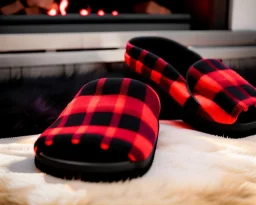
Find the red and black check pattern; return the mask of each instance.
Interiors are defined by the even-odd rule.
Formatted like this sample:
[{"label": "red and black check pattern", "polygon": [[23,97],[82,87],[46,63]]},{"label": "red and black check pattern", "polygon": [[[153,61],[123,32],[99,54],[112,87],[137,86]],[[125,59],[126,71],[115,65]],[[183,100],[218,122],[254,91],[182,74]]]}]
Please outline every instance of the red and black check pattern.
[{"label": "red and black check pattern", "polygon": [[160,110],[160,102],[158,97],[154,90],[145,84],[138,81],[126,78],[122,79],[116,78],[103,78],[89,83],[82,87],[73,100],[68,105],[55,122],[46,130],[41,135],[35,144],[35,152],[38,153],[42,152],[48,156],[68,160],[92,162],[114,162],[127,160],[134,161],[141,161],[147,159],[153,151],[158,135],[158,118]]},{"label": "red and black check pattern", "polygon": [[129,43],[126,46],[125,60],[126,64],[137,73],[151,80],[157,84],[169,94],[181,106],[198,114],[205,119],[224,124],[232,124],[236,122],[241,112],[247,111],[249,107],[256,105],[256,89],[238,74],[236,72],[222,64],[220,61],[212,59],[202,59],[189,68],[188,69],[186,77],[181,75],[177,70],[164,60],[150,52]]}]

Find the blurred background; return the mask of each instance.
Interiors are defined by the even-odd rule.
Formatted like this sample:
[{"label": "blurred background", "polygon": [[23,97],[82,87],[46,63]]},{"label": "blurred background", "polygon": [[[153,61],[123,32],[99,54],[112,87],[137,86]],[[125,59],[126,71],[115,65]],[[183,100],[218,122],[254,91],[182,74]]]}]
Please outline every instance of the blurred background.
[{"label": "blurred background", "polygon": [[[3,136],[14,136],[40,133],[53,122],[61,111],[72,98],[80,87],[90,81],[101,77],[122,76],[135,77],[124,67],[124,55],[126,43],[132,38],[139,36],[159,36],[173,40],[184,45],[204,58],[217,58],[239,73],[256,86],[256,0],[146,0],[136,0],[124,1],[110,0],[106,1],[92,0],[0,0],[0,114],[6,121],[1,125]],[[180,119],[180,114],[176,104],[166,101],[161,113],[161,119]],[[187,61],[181,55],[179,61]],[[167,111],[169,107],[173,107],[172,112]],[[172,51],[166,51],[172,55]]]}]

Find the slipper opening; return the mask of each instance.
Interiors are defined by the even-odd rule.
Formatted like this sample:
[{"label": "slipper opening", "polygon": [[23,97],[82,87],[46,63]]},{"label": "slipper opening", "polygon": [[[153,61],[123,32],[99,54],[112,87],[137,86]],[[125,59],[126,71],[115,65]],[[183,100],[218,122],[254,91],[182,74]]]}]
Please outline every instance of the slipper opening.
[{"label": "slipper opening", "polygon": [[158,57],[163,59],[165,61],[170,64],[174,67],[178,69],[178,73],[179,71],[183,77],[185,77],[188,69],[190,66],[202,58],[200,55],[190,50],[185,46],[181,45],[181,44],[169,39],[160,37],[137,37],[132,39],[127,43],[139,48],[148,52],[152,53]]}]

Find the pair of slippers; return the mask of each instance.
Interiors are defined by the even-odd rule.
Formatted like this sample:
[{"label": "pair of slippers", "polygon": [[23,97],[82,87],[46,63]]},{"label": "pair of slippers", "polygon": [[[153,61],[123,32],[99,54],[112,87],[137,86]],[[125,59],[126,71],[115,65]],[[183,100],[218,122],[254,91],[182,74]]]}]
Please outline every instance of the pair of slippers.
[{"label": "pair of slippers", "polygon": [[[153,162],[159,131],[159,117],[161,105],[157,92],[150,86],[134,79],[126,78],[103,78],[89,83],[82,87],[74,98],[63,111],[55,122],[41,134],[34,145],[35,155],[35,165],[42,171],[55,176],[68,179],[75,178],[88,181],[115,181],[140,176],[147,172]],[[256,89],[235,72],[217,60],[211,59],[202,59],[196,54],[190,55],[191,52],[184,47],[172,41],[156,37],[144,37],[130,40],[126,46],[125,61],[129,68],[162,89],[177,102],[182,111],[182,120],[199,130],[209,133],[234,137],[242,137],[256,132],[255,110],[256,98]],[[175,63],[168,51],[188,53],[183,62]]]},{"label": "pair of slippers", "polygon": [[[198,130],[211,134],[236,138],[247,136],[256,133],[256,91],[254,87],[236,72],[225,65],[219,60],[215,59],[205,59],[181,45],[167,39],[156,37],[133,38],[126,46],[125,61],[128,67],[149,81],[151,86],[156,86],[160,88],[178,104],[181,110],[181,116],[182,120]],[[172,108],[165,108],[165,112],[172,112]]]}]

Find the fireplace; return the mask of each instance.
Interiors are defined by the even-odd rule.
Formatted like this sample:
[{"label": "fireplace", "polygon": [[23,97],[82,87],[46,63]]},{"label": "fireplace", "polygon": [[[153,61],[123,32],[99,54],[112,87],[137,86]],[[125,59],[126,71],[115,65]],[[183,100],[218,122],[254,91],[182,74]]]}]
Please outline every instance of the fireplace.
[{"label": "fireplace", "polygon": [[[7,5],[2,4],[1,11],[2,12],[1,21],[2,25],[0,29],[0,33],[26,33],[79,32],[97,32],[120,31],[146,31],[159,30],[163,31],[168,30],[189,30],[191,19],[189,13],[184,13],[182,5],[180,0],[174,0],[172,4],[168,3],[163,3],[169,1],[150,1],[140,0],[138,1],[132,0],[124,2],[115,0],[106,1],[92,0],[87,1],[71,0],[60,0],[56,1],[52,0],[9,0],[14,2]],[[40,2],[40,5],[29,3],[31,1],[35,1]],[[26,5],[22,2],[27,2]],[[7,2],[8,0],[3,1]]]},{"label": "fireplace", "polygon": [[170,1],[160,0],[132,0],[124,2],[123,1],[113,0],[106,1],[92,0],[80,1],[82,0],[4,0],[0,2],[0,12],[3,14],[46,14],[52,16],[58,15],[78,14],[83,15],[98,14],[99,16],[103,16],[106,14],[111,14],[115,16],[119,14],[143,13],[146,14],[165,14],[167,15],[173,13],[184,13],[184,0],[174,0]]},{"label": "fireplace", "polygon": [[228,30],[229,0],[138,0],[123,1],[113,0],[106,1],[94,0],[6,0],[0,1],[1,24],[3,25],[0,29],[1,33],[15,33],[20,32],[24,33],[51,32],[77,32],[128,31],[150,31],[154,30],[158,31],[175,30]]}]

